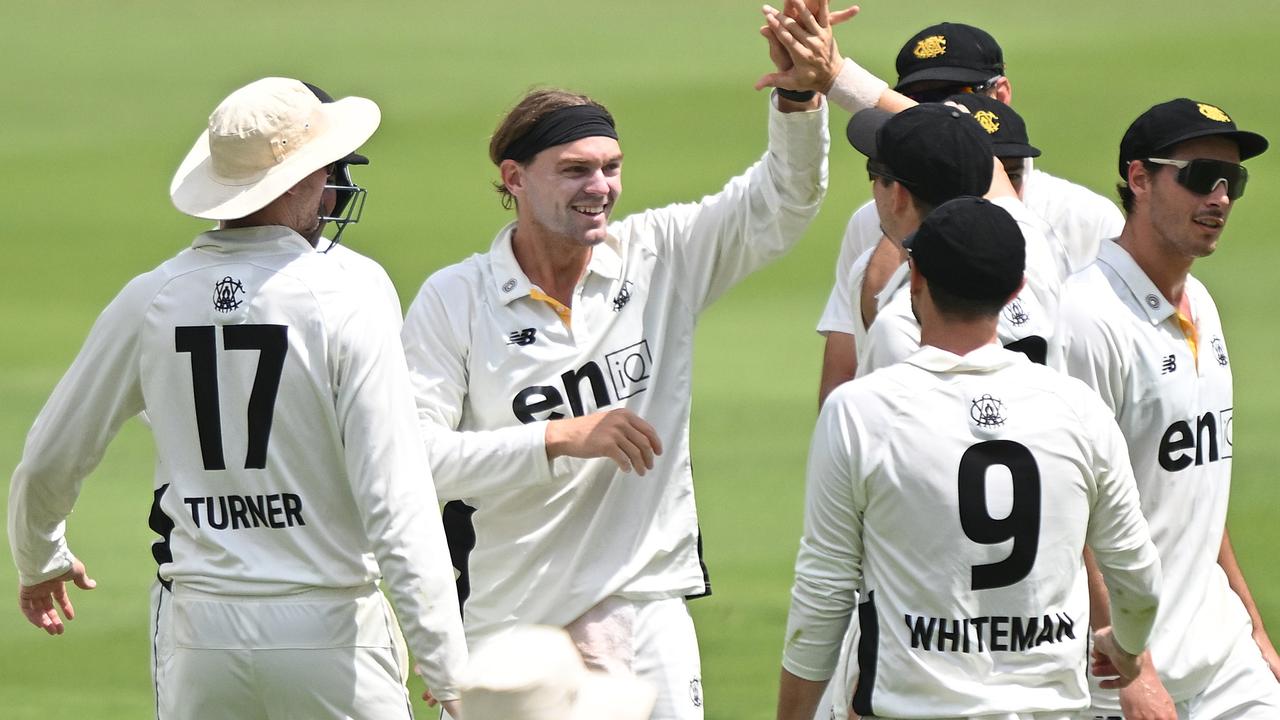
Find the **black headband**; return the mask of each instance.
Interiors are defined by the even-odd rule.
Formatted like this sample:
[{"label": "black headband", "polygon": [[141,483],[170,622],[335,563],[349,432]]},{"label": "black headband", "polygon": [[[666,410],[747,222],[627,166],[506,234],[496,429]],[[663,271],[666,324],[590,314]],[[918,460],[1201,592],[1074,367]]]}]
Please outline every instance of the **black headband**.
[{"label": "black headband", "polygon": [[596,105],[584,104],[565,107],[549,112],[537,121],[521,136],[509,144],[503,152],[502,159],[511,159],[523,164],[528,162],[544,149],[586,137],[601,136],[618,139],[612,115]]}]

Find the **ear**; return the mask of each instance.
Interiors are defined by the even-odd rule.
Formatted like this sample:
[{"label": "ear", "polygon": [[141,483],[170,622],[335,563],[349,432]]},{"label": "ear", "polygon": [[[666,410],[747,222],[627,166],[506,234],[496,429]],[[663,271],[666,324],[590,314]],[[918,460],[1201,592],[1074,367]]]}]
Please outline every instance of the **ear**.
[{"label": "ear", "polygon": [[525,168],[513,159],[504,159],[499,167],[502,182],[509,192],[518,199],[522,197],[524,189],[525,173]]},{"label": "ear", "polygon": [[1127,171],[1127,181],[1130,188],[1136,197],[1145,195],[1149,192],[1152,176],[1143,162],[1135,160],[1130,162]]},{"label": "ear", "polygon": [[1010,295],[1006,300],[1004,304],[1006,305],[1011,302],[1022,292],[1026,285],[1026,277],[1025,273],[1022,279],[1018,286]]},{"label": "ear", "polygon": [[917,296],[926,289],[926,285],[924,277],[916,267],[914,259],[908,254],[909,276],[909,288],[911,296]]},{"label": "ear", "polygon": [[899,182],[895,181],[891,183],[890,194],[891,207],[896,215],[900,215],[906,210],[912,207],[913,205],[910,193],[906,186]]},{"label": "ear", "polygon": [[1010,82],[1007,77],[1001,77],[995,83],[993,87],[994,93],[993,97],[1006,105],[1011,105],[1012,101],[1012,87]]}]

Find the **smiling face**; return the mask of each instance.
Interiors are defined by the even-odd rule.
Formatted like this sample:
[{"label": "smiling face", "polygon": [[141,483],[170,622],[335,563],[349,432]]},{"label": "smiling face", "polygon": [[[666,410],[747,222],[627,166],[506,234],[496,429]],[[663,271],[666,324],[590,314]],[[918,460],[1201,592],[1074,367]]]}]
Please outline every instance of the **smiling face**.
[{"label": "smiling face", "polygon": [[517,200],[518,223],[521,230],[557,238],[576,246],[587,247],[600,243],[606,237],[608,219],[622,190],[622,154],[617,139],[601,136],[593,136],[548,148],[539,153],[525,166],[510,160],[502,161],[503,182]]},{"label": "smiling face", "polygon": [[[1145,193],[1151,226],[1163,252],[1193,260],[1213,253],[1227,222],[1232,206],[1225,183],[1219,183],[1206,195],[1197,194],[1177,182],[1177,167],[1161,166],[1151,174]],[[1205,137],[1186,141],[1177,145],[1166,155],[1168,159],[1185,160],[1204,158],[1239,163],[1239,149],[1234,141],[1220,137]]]}]

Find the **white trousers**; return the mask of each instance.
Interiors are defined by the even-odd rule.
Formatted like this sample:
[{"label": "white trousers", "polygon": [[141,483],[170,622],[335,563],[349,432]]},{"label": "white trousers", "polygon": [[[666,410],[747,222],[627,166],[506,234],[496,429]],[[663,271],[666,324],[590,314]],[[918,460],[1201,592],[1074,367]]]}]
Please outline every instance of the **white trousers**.
[{"label": "white trousers", "polygon": [[316,718],[409,719],[412,715],[407,686],[408,661],[405,646],[392,610],[376,586],[351,589],[319,589],[288,596],[225,596],[202,593],[175,585],[172,592],[158,587],[153,592],[153,664],[158,720],[299,720]]}]

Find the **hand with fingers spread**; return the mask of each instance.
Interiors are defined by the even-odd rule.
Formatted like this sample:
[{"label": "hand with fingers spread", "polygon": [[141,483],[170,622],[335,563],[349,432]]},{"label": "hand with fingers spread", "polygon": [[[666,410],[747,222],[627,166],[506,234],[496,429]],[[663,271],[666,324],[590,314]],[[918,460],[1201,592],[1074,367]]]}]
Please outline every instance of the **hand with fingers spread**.
[{"label": "hand with fingers spread", "polygon": [[564,456],[587,458],[607,457],[613,460],[623,472],[634,471],[641,476],[654,467],[654,457],[662,453],[662,443],[656,431],[649,423],[626,408],[609,411],[601,411],[581,417],[551,421],[546,428],[546,450],[549,458]]},{"label": "hand with fingers spread", "polygon": [[761,33],[769,41],[771,58],[778,70],[762,77],[755,85],[757,90],[767,87],[824,92],[830,88],[844,61],[838,50],[832,31],[832,25],[852,18],[859,11],[857,6],[833,14],[829,12],[827,0],[786,0],[783,11],[767,5],[763,7],[767,25],[761,28]]},{"label": "hand with fingers spread", "polygon": [[69,581],[82,590],[91,590],[96,587],[96,582],[88,576],[85,567],[79,560],[75,560],[71,569],[56,578],[29,586],[20,586],[19,597],[19,605],[22,612],[31,624],[46,631],[50,635],[61,635],[65,630],[63,616],[69,621],[75,618],[75,613],[65,583]]}]

